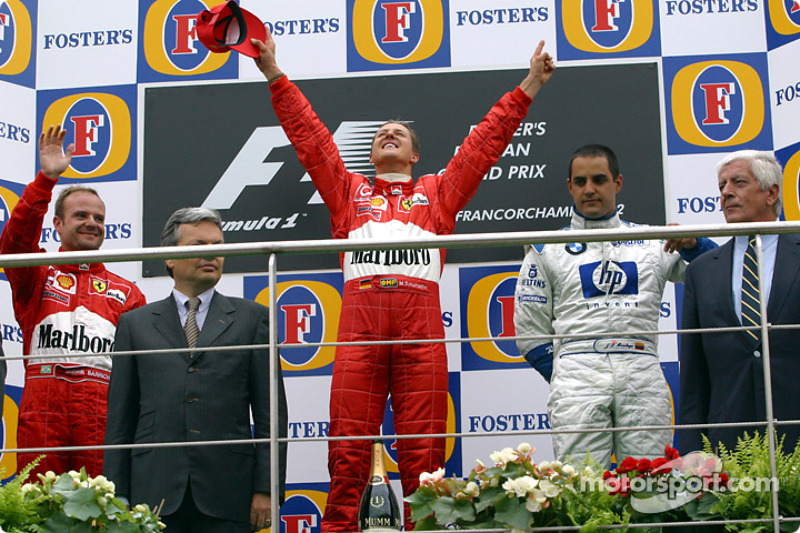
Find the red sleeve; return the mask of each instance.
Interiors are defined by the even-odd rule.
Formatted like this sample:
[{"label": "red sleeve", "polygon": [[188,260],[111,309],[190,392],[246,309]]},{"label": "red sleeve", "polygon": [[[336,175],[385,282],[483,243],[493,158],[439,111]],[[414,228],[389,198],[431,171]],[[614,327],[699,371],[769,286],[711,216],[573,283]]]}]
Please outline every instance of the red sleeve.
[{"label": "red sleeve", "polygon": [[313,110],[309,102],[298,88],[284,75],[270,85],[273,108],[287,136],[295,149],[300,161],[312,179],[323,200],[331,212],[334,225],[339,225],[341,217],[346,216],[351,184],[354,180],[352,175],[346,168],[331,134]]},{"label": "red sleeve", "polygon": [[[40,172],[32,183],[26,186],[19,201],[13,210],[0,236],[0,254],[36,253],[45,251],[39,245],[44,217],[46,215],[56,181],[46,177]],[[40,288],[47,277],[47,266],[36,266],[32,267],[8,268],[5,272],[12,289],[15,316],[21,324],[25,315],[39,307],[30,305],[31,301],[40,297]]]},{"label": "red sleeve", "polygon": [[452,158],[439,182],[439,202],[444,221],[450,232],[455,225],[455,215],[463,209],[475,193],[483,177],[498,160],[508,145],[522,121],[527,115],[532,99],[517,86],[514,91],[507,93],[495,104],[484,118],[467,136],[456,155]]}]

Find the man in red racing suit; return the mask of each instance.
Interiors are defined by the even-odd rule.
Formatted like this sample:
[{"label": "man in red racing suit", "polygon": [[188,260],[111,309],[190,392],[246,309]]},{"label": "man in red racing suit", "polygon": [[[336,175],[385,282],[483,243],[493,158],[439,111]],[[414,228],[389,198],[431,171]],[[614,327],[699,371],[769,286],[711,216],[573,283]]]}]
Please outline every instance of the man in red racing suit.
[{"label": "man in red racing suit", "polygon": [[[23,334],[23,353],[32,356],[26,363],[26,376],[19,412],[18,447],[25,448],[102,445],[105,431],[107,396],[111,367],[110,356],[94,354],[112,351],[117,322],[122,313],[145,304],[145,298],[136,285],[106,270],[102,263],[8,268],[6,274],[12,289],[14,312]],[[74,147],[70,145],[64,154],[62,148],[65,132],[59,126],[42,133],[39,142],[41,171],[25,189],[0,236],[0,254],[44,252],[39,247],[43,222],[56,181],[69,165]],[[71,187],[63,190],[56,203],[54,225],[64,251],[97,250],[103,242],[105,207],[95,190],[84,187]],[[102,474],[102,450],[20,453],[17,458],[20,470],[42,453],[46,454],[33,473],[53,471],[58,474],[84,467],[90,476]]]},{"label": "man in red racing suit", "polygon": [[[280,71],[274,58],[275,44],[268,32],[265,42],[253,41],[261,52],[255,63],[269,81],[275,113],[330,212],[333,238],[417,239],[454,232],[456,215],[474,195],[481,180],[499,158],[527,113],[533,98],[554,71],[554,64],[540,43],[530,62],[530,72],[517,89],[504,95],[466,139],[442,175],[425,175],[414,183],[410,171],[420,157],[415,135],[406,123],[389,122],[380,127],[373,140],[370,159],[377,173],[373,185],[367,177],[347,171],[331,135],[297,87]],[[336,353],[331,386],[329,436],[379,435],[387,397],[391,393],[396,434],[434,434],[446,432],[448,377],[446,351],[443,343],[338,347]],[[444,339],[438,288],[444,257],[444,250],[398,250],[345,252],[341,257],[345,283],[338,335],[338,342]],[[328,463],[331,482],[321,531],[357,531],[359,500],[369,469],[369,441],[330,441]],[[397,439],[397,452],[404,495],[411,494],[419,486],[419,474],[445,466],[445,442],[444,438]],[[410,528],[410,513],[406,505],[406,529]]]}]

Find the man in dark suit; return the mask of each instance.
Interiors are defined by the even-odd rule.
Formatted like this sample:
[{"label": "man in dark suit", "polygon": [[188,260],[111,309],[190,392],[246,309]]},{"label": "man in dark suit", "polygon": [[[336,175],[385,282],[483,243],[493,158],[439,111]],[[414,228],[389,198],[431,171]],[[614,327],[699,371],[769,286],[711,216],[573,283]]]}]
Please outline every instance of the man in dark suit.
[{"label": "man in dark suit", "polygon": [[[679,423],[690,424],[766,421],[764,380],[761,333],[758,328],[745,331],[681,334]],[[682,328],[687,329],[760,325],[758,280],[749,279],[749,272],[756,272],[749,236],[737,236],[718,249],[708,252],[689,265],[686,273]],[[733,153],[723,159],[717,167],[722,209],[728,223],[759,222],[775,222],[781,210],[782,168],[770,153],[747,150]],[[800,238],[795,235],[763,235],[763,265],[767,321],[775,325],[800,323]],[[800,389],[795,381],[800,371],[800,329],[772,330],[769,335],[774,416],[778,421],[800,419]],[[680,430],[679,441],[681,451],[685,453],[702,448],[701,434],[706,434],[715,448],[721,442],[730,450],[745,431],[766,433],[766,427],[751,428],[710,428],[706,430]],[[800,436],[800,426],[777,425],[778,435],[786,433],[785,448],[792,449]]]},{"label": "man in dark suit", "polygon": [[[203,351],[204,347],[217,346],[267,344],[269,330],[267,309],[254,302],[222,295],[214,289],[222,274],[223,257],[166,260],[175,285],[170,297],[122,316],[116,333],[115,350],[154,350],[148,354],[115,357],[110,390],[106,444],[152,443],[251,439],[250,411],[256,439],[270,436],[270,363],[268,350]],[[107,450],[105,454],[105,475],[116,484],[118,494],[134,504],[143,502],[156,507],[163,499],[162,520],[171,532],[244,532],[268,527],[271,507],[282,499],[285,478],[286,446],[281,443],[279,494],[271,493],[270,443]],[[218,213],[202,208],[183,208],[172,214],[162,233],[161,246],[218,244],[224,242]],[[277,376],[280,436],[286,436],[287,410],[281,374]],[[164,355],[161,349],[196,347],[196,352]]]}]

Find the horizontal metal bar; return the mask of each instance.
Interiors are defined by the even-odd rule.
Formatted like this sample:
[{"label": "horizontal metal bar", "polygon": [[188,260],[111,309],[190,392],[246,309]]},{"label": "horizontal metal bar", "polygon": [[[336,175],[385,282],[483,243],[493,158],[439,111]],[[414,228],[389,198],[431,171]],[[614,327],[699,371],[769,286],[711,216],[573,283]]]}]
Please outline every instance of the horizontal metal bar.
[{"label": "horizontal metal bar", "polygon": [[773,222],[767,223],[713,224],[676,226],[637,226],[624,229],[594,229],[588,230],[486,233],[434,236],[423,239],[410,239],[381,241],[370,239],[336,239],[289,241],[271,241],[213,245],[152,247],[111,250],[14,254],[0,256],[0,268],[41,265],[104,262],[116,262],[203,257],[309,253],[388,249],[429,248],[459,248],[576,242],[594,242],[620,239],[625,240],[656,240],[664,238],[717,237],[738,235],[800,233],[800,222]]}]

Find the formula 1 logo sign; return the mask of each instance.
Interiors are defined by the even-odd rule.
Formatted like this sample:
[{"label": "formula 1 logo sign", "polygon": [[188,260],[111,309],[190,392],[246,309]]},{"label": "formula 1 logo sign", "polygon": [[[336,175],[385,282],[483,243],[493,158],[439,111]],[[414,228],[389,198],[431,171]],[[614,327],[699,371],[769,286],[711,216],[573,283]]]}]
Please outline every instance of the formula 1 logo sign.
[{"label": "formula 1 logo sign", "polygon": [[238,64],[230,52],[220,53],[211,53],[198,39],[196,29],[196,21],[198,13],[224,2],[220,0],[155,0],[147,9],[141,8],[140,23],[141,47],[139,53],[139,70],[138,77],[140,82],[165,81],[179,79],[225,79],[238,77]]},{"label": "formula 1 logo sign", "polygon": [[320,533],[321,520],[327,501],[327,493],[320,490],[313,490],[302,487],[294,490],[287,490],[285,503],[280,507],[280,526],[279,533]]},{"label": "formula 1 logo sign", "polygon": [[769,149],[771,145],[771,130],[766,99],[769,92],[766,86],[766,57],[762,54],[750,54],[740,58],[710,59],[694,61],[690,58],[664,58],[664,64],[667,100],[667,108],[672,110],[668,120],[669,154],[727,151],[746,144],[749,149]]},{"label": "formula 1 logo sign", "polygon": [[481,341],[462,343],[462,366],[464,370],[479,370],[503,368],[524,367],[528,365],[519,353],[515,340],[502,340],[503,337],[512,337],[516,335],[513,321],[515,290],[519,267],[476,267],[474,268],[461,268],[459,272],[459,281],[461,297],[462,337],[479,338],[497,337],[492,341]]},{"label": "formula 1 logo sign", "polygon": [[61,123],[67,130],[65,144],[74,143],[75,147],[70,167],[61,175],[63,179],[102,181],[136,179],[134,145],[134,133],[131,117],[135,116],[136,86],[122,86],[91,92],[70,94],[63,91],[40,92],[39,106],[42,128]]},{"label": "formula 1 logo sign", "polygon": [[660,41],[657,21],[658,9],[653,0],[565,0],[555,3],[559,30],[557,34],[559,57],[565,59],[583,59],[613,56],[623,57],[660,56]]},{"label": "formula 1 logo sign", "polygon": [[[33,39],[32,16],[31,12],[21,0],[0,0],[0,79],[30,87],[34,87],[34,74],[32,66],[32,51]],[[30,7],[35,10],[35,5]]]},{"label": "formula 1 logo sign", "polygon": [[348,71],[362,71],[413,68],[445,67],[450,65],[449,20],[448,0],[437,1],[429,0],[348,0],[348,49],[347,53]]},{"label": "formula 1 logo sign", "polygon": [[766,2],[769,22],[767,25],[767,39],[768,49],[771,50],[787,43],[797,40],[800,36],[800,0],[769,0]]},{"label": "formula 1 logo sign", "polygon": [[[336,347],[303,347],[309,343],[335,342],[337,337],[343,284],[342,273],[327,273],[298,276],[280,276],[277,288],[278,343],[282,346],[280,352],[283,371],[295,375],[330,375]],[[269,308],[269,276],[245,277],[244,296]]]},{"label": "formula 1 logo sign", "polygon": [[791,146],[775,152],[776,156],[783,165],[784,169],[783,174],[783,208],[785,220],[790,221],[800,221],[800,143]]}]

